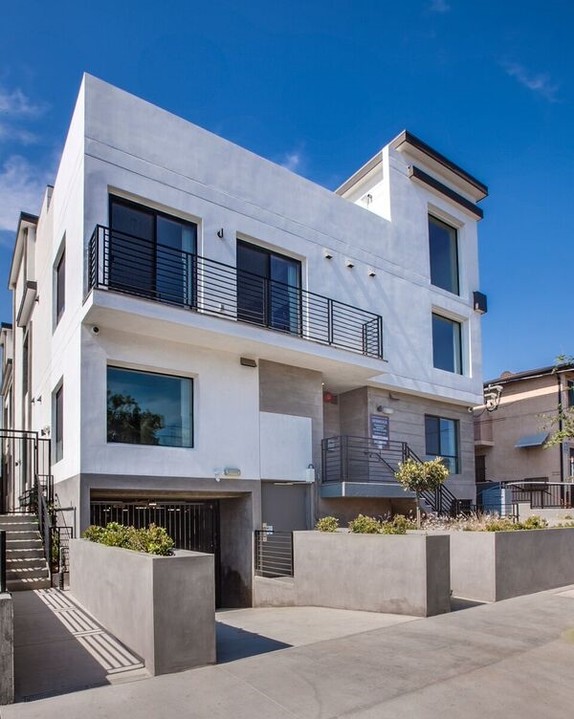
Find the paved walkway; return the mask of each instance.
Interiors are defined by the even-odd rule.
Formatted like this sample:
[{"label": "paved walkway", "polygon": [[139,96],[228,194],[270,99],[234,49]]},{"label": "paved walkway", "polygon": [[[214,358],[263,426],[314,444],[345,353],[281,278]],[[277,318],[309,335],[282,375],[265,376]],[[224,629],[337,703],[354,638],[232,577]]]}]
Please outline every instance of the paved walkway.
[{"label": "paved walkway", "polygon": [[[437,617],[384,626],[348,636],[321,640],[291,648],[229,661],[219,665],[140,681],[103,687],[1,708],[1,719],[110,719],[114,717],[148,719],[187,717],[195,719],[325,719],[344,716],[365,719],[478,719],[487,716],[491,719],[565,719],[572,715],[574,670],[574,586],[488,605],[483,605]],[[237,614],[235,624],[244,623]]]}]

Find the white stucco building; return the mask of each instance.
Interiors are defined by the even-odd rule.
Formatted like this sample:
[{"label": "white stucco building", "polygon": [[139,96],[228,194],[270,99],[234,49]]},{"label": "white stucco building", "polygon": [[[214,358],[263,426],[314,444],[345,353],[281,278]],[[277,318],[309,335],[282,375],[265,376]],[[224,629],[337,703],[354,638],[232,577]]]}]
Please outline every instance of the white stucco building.
[{"label": "white stucco building", "polygon": [[[4,426],[41,432],[52,439],[52,471],[60,504],[75,507],[76,529],[110,518],[139,516],[165,523],[184,514],[190,520],[181,531],[200,548],[213,548],[218,556],[223,603],[249,603],[252,530],[266,524],[282,530],[310,526],[319,514],[354,516],[360,511],[379,514],[401,506],[405,493],[393,482],[392,469],[409,451],[421,458],[444,455],[452,470],[448,488],[460,499],[474,500],[473,422],[468,408],[482,403],[480,315],[485,300],[478,292],[477,222],[483,214],[476,203],[488,194],[482,183],[407,132],[401,133],[334,193],[188,122],[93,77],[84,76],[54,186],[47,189],[38,218],[23,214],[18,228],[10,279],[14,300],[12,328],[4,326]],[[3,487],[4,501],[13,506],[25,487]]]}]

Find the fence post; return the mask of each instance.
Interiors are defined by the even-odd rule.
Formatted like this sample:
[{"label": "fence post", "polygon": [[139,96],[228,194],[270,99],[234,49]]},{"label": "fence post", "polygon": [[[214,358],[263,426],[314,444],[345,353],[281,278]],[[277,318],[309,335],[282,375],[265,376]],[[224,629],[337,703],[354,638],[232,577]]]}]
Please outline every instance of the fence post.
[{"label": "fence post", "polygon": [[6,531],[2,530],[0,533],[0,593],[4,593],[7,591],[6,574]]}]

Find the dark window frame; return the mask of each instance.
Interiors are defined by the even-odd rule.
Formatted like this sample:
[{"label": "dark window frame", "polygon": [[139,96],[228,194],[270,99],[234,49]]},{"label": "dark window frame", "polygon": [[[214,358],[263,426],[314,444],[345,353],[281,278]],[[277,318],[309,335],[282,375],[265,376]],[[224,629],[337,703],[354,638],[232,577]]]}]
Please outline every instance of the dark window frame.
[{"label": "dark window frame", "polygon": [[[428,220],[429,248],[430,272],[431,284],[452,294],[460,296],[460,269],[459,236],[458,229],[432,214],[428,213]],[[436,255],[436,250],[433,254],[433,240],[431,230],[431,224],[444,229],[449,232],[451,240],[451,247],[449,253],[449,275],[454,279],[454,283],[447,286],[438,283],[438,270],[436,263],[433,259]],[[433,267],[435,268],[434,274]]]},{"label": "dark window frame", "polygon": [[[460,453],[460,421],[456,419],[434,415],[425,414],[424,418],[425,422],[425,455],[433,457],[440,457],[446,460],[452,474],[460,474],[461,470]],[[443,453],[441,427],[442,422],[446,423],[453,428],[455,451],[455,455]],[[429,451],[429,437],[429,424],[432,422],[437,424],[434,430],[434,436],[436,436],[438,442],[437,451]],[[454,472],[452,468],[454,465]]]},{"label": "dark window frame", "polygon": [[189,444],[165,444],[149,442],[109,439],[110,428],[106,409],[106,440],[107,444],[117,444],[134,446],[159,447],[163,448],[192,449],[195,447],[195,385],[194,378],[189,376],[173,374],[166,372],[152,371],[112,364],[108,364],[106,368],[106,393],[109,393],[109,371],[113,370],[128,373],[143,375],[150,377],[160,377],[173,379],[188,382],[190,395],[189,440]]},{"label": "dark window frame", "polygon": [[61,461],[64,455],[64,385],[62,379],[52,393],[53,399],[53,449],[54,463]]},{"label": "dark window frame", "polygon": [[[295,257],[276,251],[241,238],[237,238],[236,247],[236,258],[238,293],[238,318],[244,321],[284,331],[293,334],[302,334],[302,261]],[[240,296],[241,292],[240,288],[242,272],[248,276],[261,277],[266,285],[266,294],[263,298],[261,323],[254,316],[249,317],[249,313],[240,307],[241,300]],[[296,308],[295,327],[291,326],[291,318],[289,318],[289,326],[282,326],[282,322],[277,322],[273,316],[273,284],[275,284],[279,297],[282,292],[287,299],[287,305],[291,305],[291,299],[289,290],[278,289],[283,286],[287,288],[292,288],[296,295],[297,301]],[[272,258],[286,260],[295,264],[297,272],[297,285],[292,285],[275,280],[271,276]],[[264,275],[239,268],[239,255],[242,248],[259,253],[266,257],[266,274]],[[252,295],[257,293],[256,287],[250,291]]]},{"label": "dark window frame", "polygon": [[[434,368],[460,375],[464,375],[463,338],[463,322],[441,314],[433,310],[431,319],[432,325],[432,341],[433,363]],[[453,343],[451,347],[452,355],[452,366],[442,366],[437,362],[438,350],[435,319],[452,325],[453,329]]]},{"label": "dark window frame", "polygon": [[[169,299],[162,298],[161,292],[158,288],[158,247],[165,247],[170,251],[170,247],[158,242],[158,218],[175,222],[193,229],[193,250],[182,252],[192,257],[191,279],[192,285],[191,297],[185,302],[171,301],[175,304],[195,307],[197,294],[197,248],[199,237],[199,223],[155,208],[151,206],[110,193],[108,193],[108,213],[110,237],[110,247],[113,247],[113,204],[132,209],[153,218],[153,236],[149,241],[152,252],[152,261],[150,271],[153,286],[143,289],[135,293],[151,297],[160,301],[170,302]],[[147,243],[147,238],[140,238],[118,231],[118,233],[138,239],[142,242]],[[110,284],[114,286],[113,269],[110,265]],[[121,289],[121,284],[113,289]]]},{"label": "dark window frame", "polygon": [[55,314],[54,319],[54,325],[57,326],[65,310],[66,264],[66,256],[65,239],[62,244],[62,248],[57,257],[54,267]]}]

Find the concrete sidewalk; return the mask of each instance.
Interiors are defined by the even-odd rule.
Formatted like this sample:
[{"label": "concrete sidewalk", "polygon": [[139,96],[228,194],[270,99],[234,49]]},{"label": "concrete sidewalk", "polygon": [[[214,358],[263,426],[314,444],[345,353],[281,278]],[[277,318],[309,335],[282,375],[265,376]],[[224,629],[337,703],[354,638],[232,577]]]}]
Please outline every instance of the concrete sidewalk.
[{"label": "concrete sidewalk", "polygon": [[359,717],[363,719],[476,719],[481,718],[564,719],[573,713],[572,684],[574,677],[574,586],[410,622],[233,661],[224,664],[131,683],[104,687],[2,708],[1,719],[60,719],[130,717],[157,719],[183,717],[198,719],[234,719]]}]

